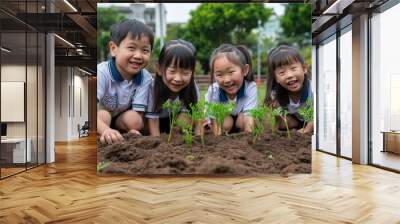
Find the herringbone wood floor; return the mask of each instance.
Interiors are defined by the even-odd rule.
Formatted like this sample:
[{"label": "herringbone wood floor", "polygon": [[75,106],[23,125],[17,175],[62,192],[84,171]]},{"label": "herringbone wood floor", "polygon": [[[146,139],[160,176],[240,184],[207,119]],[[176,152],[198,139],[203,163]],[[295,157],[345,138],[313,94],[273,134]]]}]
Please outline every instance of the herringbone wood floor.
[{"label": "herringbone wood floor", "polygon": [[96,175],[96,147],[95,138],[91,137],[67,144],[57,144],[56,163],[40,167],[7,179],[0,181],[0,223],[174,223],[336,223],[400,223],[400,175],[368,166],[351,165],[351,162],[318,152],[313,152],[313,173],[309,175],[295,175],[287,178],[278,176],[221,178],[211,177],[131,177],[123,176],[101,177]]}]

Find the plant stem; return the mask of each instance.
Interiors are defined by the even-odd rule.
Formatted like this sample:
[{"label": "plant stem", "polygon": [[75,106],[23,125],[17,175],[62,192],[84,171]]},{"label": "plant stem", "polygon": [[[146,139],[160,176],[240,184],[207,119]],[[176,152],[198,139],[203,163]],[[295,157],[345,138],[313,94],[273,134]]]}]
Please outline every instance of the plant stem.
[{"label": "plant stem", "polygon": [[290,141],[291,139],[291,137],[289,128],[287,122],[286,116],[285,114],[283,118],[287,131],[287,135],[289,139]]},{"label": "plant stem", "polygon": [[[168,143],[170,143],[172,136],[172,131],[170,131],[168,139]],[[172,130],[172,129],[171,128],[171,130]]]},{"label": "plant stem", "polygon": [[168,143],[170,143],[171,142],[173,129],[174,128],[173,125],[174,127],[173,122],[170,122],[170,131],[168,139]]},{"label": "plant stem", "polygon": [[214,135],[214,136],[218,136],[222,134],[222,129],[221,129],[219,124],[216,122],[215,122],[213,126],[212,124],[212,128]]},{"label": "plant stem", "polygon": [[275,125],[272,125],[271,128],[272,135],[275,135],[275,130],[276,132],[275,127],[276,129]]},{"label": "plant stem", "polygon": [[201,142],[203,148],[205,144],[204,143],[204,131],[203,120],[199,120],[198,123],[200,134]]},{"label": "plant stem", "polygon": [[[275,130],[276,126],[275,128],[276,125],[272,122],[274,121],[270,120],[270,126],[272,135],[275,135]],[[273,119],[275,119],[274,117]]]},{"label": "plant stem", "polygon": [[217,128],[217,136],[222,134],[222,129],[220,125],[218,125]]}]

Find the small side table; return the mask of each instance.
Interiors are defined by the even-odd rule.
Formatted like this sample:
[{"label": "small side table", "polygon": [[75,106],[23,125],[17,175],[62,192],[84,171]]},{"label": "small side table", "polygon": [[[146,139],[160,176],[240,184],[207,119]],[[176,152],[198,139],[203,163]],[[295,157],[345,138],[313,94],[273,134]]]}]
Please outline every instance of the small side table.
[{"label": "small side table", "polygon": [[380,132],[383,133],[383,148],[382,152],[390,152],[398,154],[400,154],[400,131],[384,131]]}]

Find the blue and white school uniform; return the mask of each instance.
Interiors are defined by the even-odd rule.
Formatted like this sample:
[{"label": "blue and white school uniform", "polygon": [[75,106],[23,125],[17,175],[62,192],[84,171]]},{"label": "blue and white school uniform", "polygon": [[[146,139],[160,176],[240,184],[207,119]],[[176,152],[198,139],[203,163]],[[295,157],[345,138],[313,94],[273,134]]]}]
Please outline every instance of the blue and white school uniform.
[{"label": "blue and white school uniform", "polygon": [[247,115],[249,111],[257,106],[257,87],[255,82],[253,80],[252,82],[244,81],[241,87],[238,92],[236,97],[234,100],[230,100],[223,89],[219,87],[218,83],[214,83],[209,87],[205,97],[206,102],[215,103],[226,103],[233,102],[235,103],[235,107],[231,115],[236,117],[240,113]]},{"label": "blue and white school uniform", "polygon": [[299,121],[304,122],[304,120],[302,116],[298,113],[299,109],[305,107],[306,105],[306,101],[310,98],[312,103],[313,101],[313,95],[311,85],[311,83],[308,79],[308,81],[304,83],[307,85],[303,92],[302,93],[299,101],[297,102],[292,101],[292,100],[289,95],[289,104],[287,105],[287,109],[289,113],[290,114],[297,118]]},{"label": "blue and white school uniform", "polygon": [[[145,117],[149,119],[160,119],[160,130],[162,132],[167,132],[169,129],[169,123],[167,122],[169,118],[170,113],[171,112],[167,109],[162,108],[161,111],[155,111],[155,107],[154,102],[155,101],[154,96],[154,92],[155,80],[153,80],[150,86],[150,88],[148,100],[148,105],[147,109],[145,113]],[[182,101],[181,102],[181,107],[178,113],[182,113],[189,112],[189,108],[186,107]],[[200,92],[199,94],[199,89],[196,83],[195,84],[195,90],[197,94],[197,101],[199,100]],[[179,101],[180,101],[179,96],[172,100],[174,101],[172,102]],[[162,127],[165,123],[168,127]]]},{"label": "blue and white school uniform", "polygon": [[98,109],[104,109],[110,112],[113,118],[130,109],[140,112],[144,112],[146,110],[150,86],[153,79],[151,75],[147,70],[143,69],[130,80],[125,80],[117,70],[114,59],[110,59],[97,65],[97,97]]}]

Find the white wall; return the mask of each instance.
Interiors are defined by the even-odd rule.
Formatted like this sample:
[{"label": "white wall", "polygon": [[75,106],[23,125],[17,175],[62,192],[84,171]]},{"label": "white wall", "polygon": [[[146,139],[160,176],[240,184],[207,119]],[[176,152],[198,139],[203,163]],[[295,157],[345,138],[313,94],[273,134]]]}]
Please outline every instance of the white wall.
[{"label": "white wall", "polygon": [[[26,73],[26,69],[27,69],[28,73],[28,75],[32,69],[33,71],[34,67],[32,66],[28,66],[27,68],[23,65],[14,64],[11,64],[7,65],[2,65],[1,68],[1,80],[4,81],[13,81],[24,82],[26,83],[25,77]],[[7,136],[10,137],[25,137],[25,122],[7,122]],[[1,108],[1,110],[7,110],[7,108]],[[28,97],[32,94],[27,93]],[[27,120],[30,120],[29,116]]]},{"label": "white wall", "polygon": [[[4,81],[18,81],[25,82],[26,67],[23,65],[13,64],[15,65],[2,65],[1,68],[1,80]],[[7,122],[7,136],[10,137],[25,137],[25,122]],[[1,110],[7,110],[7,108],[1,108]],[[28,65],[28,70],[32,69]]]},{"label": "white wall", "polygon": [[[75,85],[75,90],[77,89],[76,88],[80,88],[81,91],[80,96],[80,100],[81,112],[80,114],[76,107],[75,110],[75,119],[73,125],[73,130],[74,136],[79,137],[79,135],[77,127],[79,123],[82,126],[85,122],[89,120],[88,105],[89,107],[88,96],[88,77],[82,75],[86,75],[78,70],[75,70],[75,81],[74,85]],[[75,95],[75,100],[77,100],[77,98]]]},{"label": "white wall", "polygon": [[88,78],[81,76],[84,74],[75,68],[69,67],[56,67],[56,76],[55,107],[55,124],[56,126],[55,141],[67,141],[79,138],[78,128],[78,124],[83,125],[88,119]]},{"label": "white wall", "polygon": [[[25,82],[27,94],[26,95],[26,107],[22,105],[21,112],[24,113],[26,109],[27,120],[20,122],[7,122],[7,137],[12,138],[25,138],[25,134],[32,144],[29,146],[31,149],[32,161],[35,162],[38,157],[40,163],[44,163],[44,154],[45,147],[44,136],[45,132],[44,127],[45,123],[44,116],[44,92],[45,94],[43,79],[42,67],[29,65],[27,66],[19,64],[3,64],[1,67],[2,81],[21,82]],[[1,109],[3,113],[13,113],[12,108],[8,107],[2,107]],[[27,81],[24,80],[27,76]],[[2,98],[7,96],[2,95]],[[24,92],[23,89],[21,95]],[[37,158],[37,153],[39,154]]]},{"label": "white wall", "polygon": [[69,98],[68,93],[68,86],[69,82],[68,69],[67,67],[55,67],[55,124],[55,141],[68,141],[68,119],[69,115],[68,112],[68,102]]}]

